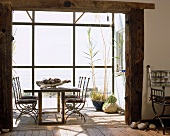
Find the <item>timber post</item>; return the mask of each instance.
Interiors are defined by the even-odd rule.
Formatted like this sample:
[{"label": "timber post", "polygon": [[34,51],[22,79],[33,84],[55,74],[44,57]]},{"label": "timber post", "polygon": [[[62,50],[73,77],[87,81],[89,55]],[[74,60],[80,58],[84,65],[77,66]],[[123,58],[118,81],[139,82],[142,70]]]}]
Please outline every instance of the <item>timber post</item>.
[{"label": "timber post", "polygon": [[134,121],[138,121],[141,120],[142,97],[143,83],[143,70],[144,50],[144,10],[142,9],[133,9],[127,14],[126,15],[126,63],[126,87],[125,98],[126,102],[125,106],[126,112],[128,115],[126,114],[125,116],[125,120],[127,124],[129,124]]},{"label": "timber post", "polygon": [[3,129],[8,129],[11,131],[13,127],[13,122],[12,103],[12,9],[10,4],[6,3],[1,4],[0,2],[0,130]]}]

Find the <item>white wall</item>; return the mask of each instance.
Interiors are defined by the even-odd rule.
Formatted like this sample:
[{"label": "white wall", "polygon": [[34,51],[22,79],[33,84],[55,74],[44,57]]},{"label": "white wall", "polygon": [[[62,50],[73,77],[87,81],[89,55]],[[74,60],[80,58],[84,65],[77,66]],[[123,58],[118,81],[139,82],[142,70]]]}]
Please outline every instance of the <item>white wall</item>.
[{"label": "white wall", "polygon": [[155,5],[155,10],[145,10],[145,34],[144,38],[145,38],[144,42],[145,46],[144,63],[144,76],[143,93],[143,97],[142,102],[143,100],[142,107],[142,119],[153,119],[154,116],[151,105],[151,102],[149,101],[150,89],[147,84],[147,79],[146,66],[151,64],[151,68],[154,69],[166,70],[170,70],[170,60],[169,62],[170,54],[170,7],[170,0],[156,0],[154,1]]},{"label": "white wall", "polygon": [[[125,33],[124,31],[125,27],[125,14],[124,14],[116,13],[118,14],[114,14],[114,37],[116,41],[114,44],[115,48],[116,47],[114,51],[114,70],[115,68],[114,76],[115,74],[114,83],[114,94],[117,98],[117,103],[121,108],[125,109],[125,98],[124,100],[125,94],[125,75],[124,71],[122,74],[122,72],[116,72],[118,62],[116,61],[118,61],[117,57],[120,57],[117,54],[117,49],[116,51],[117,47],[116,42],[118,42],[117,32],[122,33],[120,32]],[[123,69],[121,69],[119,66],[119,70],[121,71],[121,70],[125,70],[125,59],[121,60],[124,62],[123,67]],[[123,51],[125,54],[125,46],[123,46]]]}]

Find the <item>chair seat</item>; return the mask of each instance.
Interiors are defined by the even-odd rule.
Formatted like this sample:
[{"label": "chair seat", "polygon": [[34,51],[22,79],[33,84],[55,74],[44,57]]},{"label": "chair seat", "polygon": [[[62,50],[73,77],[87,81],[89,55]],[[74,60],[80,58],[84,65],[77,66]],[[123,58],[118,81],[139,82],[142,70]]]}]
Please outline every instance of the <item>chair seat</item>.
[{"label": "chair seat", "polygon": [[19,99],[37,99],[38,101],[38,96],[23,96]]},{"label": "chair seat", "polygon": [[35,99],[19,99],[17,102],[17,104],[29,104],[36,103],[38,101]]},{"label": "chair seat", "polygon": [[164,98],[159,96],[155,96],[154,100],[153,101],[157,103],[162,103],[169,104],[170,106],[170,96],[166,96],[164,100]]},{"label": "chair seat", "polygon": [[170,96],[166,96],[165,98],[165,102],[166,104],[170,104]]},{"label": "chair seat", "polygon": [[65,98],[78,98],[79,96],[71,94],[72,95],[65,95]]},{"label": "chair seat", "polygon": [[83,103],[85,101],[81,98],[68,98],[64,101],[67,103]]}]

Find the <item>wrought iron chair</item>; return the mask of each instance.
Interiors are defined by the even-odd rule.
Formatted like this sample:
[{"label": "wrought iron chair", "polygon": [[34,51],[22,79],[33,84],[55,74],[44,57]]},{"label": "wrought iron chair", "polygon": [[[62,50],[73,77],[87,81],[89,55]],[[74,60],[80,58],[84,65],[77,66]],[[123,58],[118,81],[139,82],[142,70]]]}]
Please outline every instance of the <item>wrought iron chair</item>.
[{"label": "wrought iron chair", "polygon": [[[65,95],[65,98],[76,98],[80,97],[80,92],[79,92],[75,94],[71,94]],[[81,88],[82,86],[83,77],[81,75],[79,78],[78,86],[76,87]]]},{"label": "wrought iron chair", "polygon": [[[152,103],[152,108],[153,110],[155,115],[154,120],[159,119],[160,122],[163,130],[163,134],[165,135],[165,126],[163,120],[167,118],[170,119],[170,114],[166,113],[165,111],[166,107],[170,106],[170,96],[167,96],[166,93],[165,86],[169,86],[170,84],[168,77],[170,72],[170,71],[164,70],[151,70],[150,66],[149,65],[147,66],[149,75],[151,90],[151,94],[150,99]],[[157,110],[156,109],[156,105],[160,105],[158,106],[163,109],[162,110],[161,112]]]},{"label": "wrought iron chair", "polygon": [[[163,130],[163,134],[165,135],[165,126],[163,122],[163,117],[164,119],[168,117],[170,120],[170,114],[165,113],[165,110],[167,106],[170,106],[170,96],[165,96],[165,88],[163,85],[162,89],[151,88],[151,95],[152,107],[155,114],[154,120],[157,119],[159,119],[160,122]],[[161,114],[158,114],[158,112],[155,107],[155,104],[162,106],[162,110]]]},{"label": "wrought iron chair", "polygon": [[68,110],[66,113],[66,114],[69,113],[66,118],[66,122],[67,120],[67,118],[73,114],[78,114],[78,115],[82,117],[80,118],[84,118],[84,122],[86,122],[86,120],[84,116],[80,111],[83,109],[86,102],[87,91],[90,78],[88,78],[84,77],[83,80],[83,85],[81,89],[80,96],[76,98],[67,98],[65,99],[65,103],[66,107]]},{"label": "wrought iron chair", "polygon": [[20,81],[19,77],[14,77],[13,80],[15,80],[17,90],[18,90],[19,99],[37,99],[38,101],[38,96],[30,95],[32,96],[26,95],[23,96],[22,94],[22,90]]},{"label": "wrought iron chair", "polygon": [[[65,99],[68,98],[80,98],[80,92],[75,93],[77,94],[69,94],[65,95]],[[80,76],[79,78],[78,87],[77,85],[78,88],[82,88],[83,76]],[[74,105],[72,104],[68,104],[67,102],[67,106],[66,104],[65,109],[66,113],[70,111],[69,110],[67,107],[71,107]]]},{"label": "wrought iron chair", "polygon": [[12,87],[15,104],[16,108],[20,113],[16,119],[15,123],[17,123],[18,120],[22,115],[27,114],[31,116],[35,121],[35,123],[37,123],[36,118],[37,120],[37,111],[36,107],[37,103],[37,99],[36,98],[38,97],[32,96],[34,97],[28,96],[29,97],[25,96],[27,97],[24,96],[22,97],[20,88],[19,79],[18,77],[13,77],[12,82]]}]

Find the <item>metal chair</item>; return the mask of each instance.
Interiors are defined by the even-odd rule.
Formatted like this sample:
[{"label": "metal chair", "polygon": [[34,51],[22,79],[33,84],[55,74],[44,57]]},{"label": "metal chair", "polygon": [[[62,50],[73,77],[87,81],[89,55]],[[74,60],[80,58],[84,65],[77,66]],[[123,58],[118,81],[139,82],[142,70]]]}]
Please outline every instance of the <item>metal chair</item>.
[{"label": "metal chair", "polygon": [[[79,92],[75,94],[71,94],[65,95],[65,98],[76,98],[80,97],[80,92]],[[78,86],[76,87],[81,88],[82,86],[83,77],[81,75],[79,78]]]},{"label": "metal chair", "polygon": [[[77,94],[69,94],[65,95],[65,99],[70,98],[80,98],[80,92],[75,93]],[[82,88],[83,76],[81,76],[79,77],[78,88]],[[66,103],[65,109],[66,113],[69,112],[68,106],[69,108],[74,106],[73,105],[73,104],[68,103],[70,104]]]},{"label": "metal chair", "polygon": [[66,118],[65,121],[67,121],[67,118],[73,114],[78,114],[78,115],[82,117],[80,118],[84,118],[84,122],[86,122],[86,120],[84,116],[80,111],[83,109],[86,102],[87,91],[90,78],[88,78],[84,77],[83,80],[83,85],[81,91],[80,96],[76,98],[67,98],[65,99],[65,103],[66,107],[68,110],[66,113],[66,114],[69,113]]},{"label": "metal chair", "polygon": [[30,95],[32,96],[24,95],[23,97],[22,93],[21,89],[22,90],[20,81],[19,77],[14,77],[13,80],[15,81],[16,87],[18,93],[19,99],[37,99],[38,101],[38,96]]},{"label": "metal chair", "polygon": [[19,79],[18,77],[13,77],[12,80],[12,85],[13,95],[15,100],[15,104],[16,108],[20,113],[16,119],[15,123],[17,123],[18,120],[22,115],[27,114],[34,118],[36,124],[37,124],[37,120],[36,122],[37,116],[37,111],[36,107],[37,103],[37,100],[35,96],[34,97],[28,96],[30,97],[22,97],[20,88]]},{"label": "metal chair", "polygon": [[[165,135],[165,126],[163,120],[164,119],[170,119],[170,114],[166,113],[165,111],[166,107],[170,106],[170,96],[167,96],[166,93],[165,86],[168,86],[169,84],[169,82],[167,78],[169,78],[168,76],[170,72],[170,71],[164,70],[166,71],[160,70],[151,70],[150,66],[148,64],[147,69],[148,67],[148,71],[150,82],[151,92],[150,99],[152,103],[152,108],[154,112],[155,115],[154,120],[159,119],[160,122],[163,130],[163,134]],[[159,106],[160,111],[156,110],[156,105],[160,105]],[[162,112],[161,110],[162,107]]]},{"label": "metal chair", "polygon": [[[160,122],[163,130],[163,134],[165,135],[165,126],[163,122],[163,118],[168,118],[166,117],[170,118],[170,114],[165,113],[165,110],[167,106],[170,106],[170,96],[165,96],[165,88],[163,85],[162,89],[151,88],[151,96],[150,100],[152,101],[152,107],[155,115],[154,120],[157,119],[159,119]],[[155,107],[156,104],[162,106],[162,110],[161,114],[159,114]]]}]

